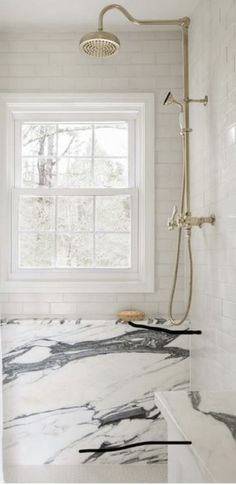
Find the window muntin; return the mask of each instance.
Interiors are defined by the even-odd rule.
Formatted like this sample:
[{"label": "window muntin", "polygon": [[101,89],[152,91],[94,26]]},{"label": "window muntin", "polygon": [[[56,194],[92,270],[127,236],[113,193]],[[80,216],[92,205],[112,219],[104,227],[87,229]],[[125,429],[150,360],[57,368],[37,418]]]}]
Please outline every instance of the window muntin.
[{"label": "window muntin", "polygon": [[133,236],[132,232],[133,224],[132,219],[134,200],[129,192],[131,183],[130,176],[131,171],[129,138],[130,122],[126,121],[64,122],[36,122],[22,121],[20,129],[20,156],[18,160],[20,167],[16,172],[16,185],[20,190],[15,200],[17,216],[17,253],[16,264],[18,270],[40,270],[105,269],[109,270],[124,269],[131,269],[134,258],[132,251]]}]

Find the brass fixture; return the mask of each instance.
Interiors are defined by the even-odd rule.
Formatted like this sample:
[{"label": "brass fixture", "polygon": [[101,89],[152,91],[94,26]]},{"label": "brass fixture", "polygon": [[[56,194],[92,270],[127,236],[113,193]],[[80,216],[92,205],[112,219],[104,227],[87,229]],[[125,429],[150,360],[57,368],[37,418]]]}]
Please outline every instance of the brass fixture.
[{"label": "brass fixture", "polygon": [[171,92],[169,92],[166,97],[163,103],[164,106],[172,105],[173,104],[177,105],[180,109],[179,119],[180,129],[180,134],[182,137],[185,133],[189,132],[189,133],[193,130],[190,128],[185,128],[184,123],[184,102],[179,102],[181,101],[176,100]]},{"label": "brass fixture", "polygon": [[182,113],[184,110],[184,108],[183,103],[180,102],[176,100],[171,92],[169,92],[166,97],[163,104],[164,106],[169,105],[175,104],[179,106]]},{"label": "brass fixture", "polygon": [[174,25],[186,28],[190,25],[190,19],[186,17],[174,20],[140,20],[135,18],[122,6],[118,4],[112,4],[103,8],[99,14],[98,27],[97,31],[86,34],[81,38],[80,43],[80,47],[83,52],[91,56],[100,57],[106,57],[111,56],[117,53],[119,49],[120,45],[119,39],[113,34],[103,30],[103,20],[104,16],[108,11],[112,9],[116,9],[120,11],[129,21],[137,25],[161,25]]},{"label": "brass fixture", "polygon": [[165,20],[142,20],[134,18],[124,7],[118,4],[111,4],[109,5],[104,7],[101,11],[99,15],[98,26],[98,30],[103,30],[103,20],[105,13],[112,9],[116,9],[120,11],[129,21],[137,25],[151,25],[149,26],[156,25],[177,25],[183,27],[188,27],[190,24],[190,19],[187,17],[185,17],[177,19],[169,20],[171,19]]},{"label": "brass fixture", "polygon": [[208,102],[208,97],[207,95],[203,98],[197,99],[193,99],[187,98],[184,100],[188,103],[201,103],[205,106],[207,106]]},{"label": "brass fixture", "polygon": [[193,226],[197,226],[201,229],[204,224],[209,224],[214,225],[215,221],[215,215],[212,214],[212,215],[204,217],[205,216],[199,217],[195,217],[187,215],[178,214],[177,210],[177,206],[175,205],[173,209],[173,211],[172,215],[170,219],[168,219],[168,230],[172,230],[179,227],[187,229],[191,229]]},{"label": "brass fixture", "polygon": [[98,57],[105,57],[114,55],[118,50],[120,46],[119,40],[114,34],[101,30],[99,31],[86,34],[81,38],[80,43],[80,47],[83,52],[91,56]]},{"label": "brass fixture", "polygon": [[[193,279],[193,265],[191,245],[191,231],[194,226],[202,227],[205,223],[214,224],[215,220],[215,216],[203,217],[192,217],[190,203],[190,135],[191,131],[189,120],[189,109],[190,103],[202,103],[205,107],[208,102],[208,96],[198,99],[193,99],[189,97],[189,44],[188,33],[190,22],[190,18],[186,17],[170,20],[141,20],[134,18],[123,6],[116,4],[112,4],[103,8],[99,14],[98,27],[98,31],[84,35],[80,42],[80,47],[83,52],[91,56],[100,57],[107,57],[116,54],[120,46],[119,39],[113,34],[103,31],[103,22],[104,16],[110,9],[117,9],[131,22],[137,25],[162,26],[167,25],[178,26],[182,29],[183,49],[184,98],[182,102],[176,100],[170,91],[164,102],[165,105],[176,104],[180,109],[180,124],[183,147],[183,171],[180,214],[177,213],[177,207],[174,207],[172,216],[168,221],[168,229],[178,228],[178,236],[176,258],[173,283],[170,297],[169,312],[170,321],[176,325],[183,323],[187,317],[191,306]],[[186,232],[187,245],[189,262],[189,274],[188,297],[186,308],[184,314],[181,319],[177,320],[173,317],[173,304],[177,281],[179,266],[182,232],[183,228]]]}]

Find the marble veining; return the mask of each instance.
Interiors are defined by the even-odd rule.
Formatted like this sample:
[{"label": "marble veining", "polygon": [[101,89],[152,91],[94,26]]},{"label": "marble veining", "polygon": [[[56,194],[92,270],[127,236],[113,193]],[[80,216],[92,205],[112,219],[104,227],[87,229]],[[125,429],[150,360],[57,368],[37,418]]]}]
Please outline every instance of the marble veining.
[{"label": "marble veining", "polygon": [[157,392],[155,402],[161,409],[168,422],[170,420],[175,423],[185,438],[192,440],[191,452],[195,455],[198,465],[206,476],[207,480],[220,483],[231,482],[235,483],[236,479],[236,464],[235,460],[236,454],[236,393],[232,391],[187,391],[171,392]]},{"label": "marble veining", "polygon": [[[224,412],[206,411],[200,409],[201,405],[202,397],[201,399],[201,394],[199,391],[189,392],[189,397],[190,397],[193,408],[194,409],[199,412],[207,416],[207,415],[212,417],[220,422],[222,422],[230,431],[235,441],[236,441],[236,407],[235,410],[235,414],[229,414]],[[226,395],[227,397],[227,392]]]},{"label": "marble veining", "polygon": [[[138,441],[161,440],[167,439],[166,423],[154,401],[154,392],[158,389],[185,389],[189,383],[189,344],[188,336],[179,336],[132,328],[121,322],[108,321],[64,320],[37,319],[25,321],[16,319],[2,322],[3,357],[4,445],[4,462],[8,464],[23,465],[42,465],[113,464],[158,464],[166,467],[167,457],[167,446],[146,446],[108,453],[78,454],[80,448],[100,448],[106,445],[120,446]],[[151,320],[152,325],[169,325],[163,320]]]}]

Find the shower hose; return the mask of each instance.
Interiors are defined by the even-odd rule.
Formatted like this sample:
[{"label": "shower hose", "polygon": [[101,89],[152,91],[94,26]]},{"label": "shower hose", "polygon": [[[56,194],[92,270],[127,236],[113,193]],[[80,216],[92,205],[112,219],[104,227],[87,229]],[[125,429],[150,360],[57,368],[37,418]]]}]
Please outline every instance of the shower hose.
[{"label": "shower hose", "polygon": [[[189,277],[188,296],[187,305],[183,316],[179,319],[175,319],[173,315],[173,307],[175,294],[177,283],[179,269],[180,255],[181,246],[182,238],[182,227],[179,227],[178,231],[178,235],[176,255],[174,275],[170,298],[169,307],[169,318],[172,324],[177,325],[182,324],[186,319],[188,315],[190,310],[192,297],[193,279],[193,264],[191,244],[191,228],[186,228],[187,238],[187,251],[189,262]],[[181,213],[182,215],[184,210],[185,192],[185,186],[186,180],[185,173],[185,169],[186,159],[183,167],[182,187],[181,194]],[[185,137],[183,137],[183,147],[186,158],[185,145]]]}]

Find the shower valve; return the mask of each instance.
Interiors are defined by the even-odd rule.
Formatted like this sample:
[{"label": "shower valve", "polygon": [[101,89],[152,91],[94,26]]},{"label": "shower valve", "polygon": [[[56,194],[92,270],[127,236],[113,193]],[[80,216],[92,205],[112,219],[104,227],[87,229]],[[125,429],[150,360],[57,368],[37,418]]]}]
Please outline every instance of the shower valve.
[{"label": "shower valve", "polygon": [[194,226],[198,226],[201,229],[202,225],[207,223],[213,225],[215,222],[215,217],[213,214],[207,217],[193,217],[189,214],[178,214],[177,206],[174,206],[171,218],[168,219],[168,229],[171,230],[175,229],[175,227],[190,229]]},{"label": "shower valve", "polygon": [[193,217],[189,214],[182,215],[178,216],[177,217],[177,221],[178,227],[182,227],[187,229],[191,229],[192,227],[196,226],[200,228],[205,224],[209,224],[213,225],[215,222],[215,215],[212,214],[212,215],[204,217],[205,216],[197,217]]}]

